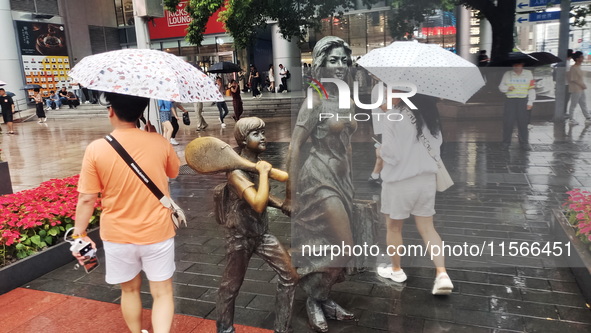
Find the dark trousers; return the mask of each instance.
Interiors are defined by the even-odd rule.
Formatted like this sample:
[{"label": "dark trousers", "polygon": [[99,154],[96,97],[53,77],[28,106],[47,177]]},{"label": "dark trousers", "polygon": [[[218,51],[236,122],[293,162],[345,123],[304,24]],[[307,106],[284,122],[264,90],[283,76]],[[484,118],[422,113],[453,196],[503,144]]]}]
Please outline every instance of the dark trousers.
[{"label": "dark trousers", "polygon": [[221,123],[223,123],[225,117],[229,112],[227,105],[228,104],[224,101],[222,102],[216,102],[216,105],[218,109]]},{"label": "dark trousers", "polygon": [[253,78],[251,82],[251,87],[250,87],[252,91],[253,96],[255,97],[261,94],[261,93],[258,88],[259,84],[259,80],[254,78]]},{"label": "dark trousers", "polygon": [[172,133],[171,138],[175,138],[175,137],[179,130],[179,126],[178,121],[175,116],[171,116],[171,123],[173,128],[173,132]]},{"label": "dark trousers", "polygon": [[46,117],[44,109],[44,104],[42,103],[36,103],[36,114],[38,118],[44,118]]},{"label": "dark trousers", "polygon": [[517,125],[519,140],[519,144],[528,144],[528,126],[531,114],[527,109],[527,98],[506,98],[504,107],[503,122],[503,144],[510,145],[514,126]]},{"label": "dark trousers", "polygon": [[288,89],[287,82],[287,78],[285,77],[281,77],[281,79],[282,85],[280,91],[284,91],[283,90],[287,91]]},{"label": "dark trousers", "polygon": [[297,272],[291,263],[291,259],[289,254],[276,237],[270,234],[265,234],[256,238],[244,237],[238,238],[232,235],[226,235],[227,260],[226,267],[221,279],[216,308],[218,313],[217,328],[217,333],[231,333],[235,332],[233,327],[234,317],[235,301],[245,276],[250,258],[254,254],[258,255],[278,274],[277,290],[275,304],[275,332],[288,332],[291,320],[293,300],[298,278]]}]

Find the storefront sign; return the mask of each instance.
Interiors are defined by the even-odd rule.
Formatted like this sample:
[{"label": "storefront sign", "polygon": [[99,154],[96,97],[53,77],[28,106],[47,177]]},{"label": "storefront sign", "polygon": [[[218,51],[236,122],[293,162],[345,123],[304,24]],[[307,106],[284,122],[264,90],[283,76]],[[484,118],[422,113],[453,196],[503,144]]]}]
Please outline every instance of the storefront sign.
[{"label": "storefront sign", "polygon": [[[174,38],[184,37],[186,34],[186,30],[191,22],[192,19],[186,10],[187,2],[182,2],[178,5],[176,13],[165,11],[163,18],[155,18],[149,22],[149,30],[151,40]],[[220,9],[210,17],[206,26],[205,34],[211,34],[226,33],[222,23],[217,21],[219,13],[222,9]]]}]

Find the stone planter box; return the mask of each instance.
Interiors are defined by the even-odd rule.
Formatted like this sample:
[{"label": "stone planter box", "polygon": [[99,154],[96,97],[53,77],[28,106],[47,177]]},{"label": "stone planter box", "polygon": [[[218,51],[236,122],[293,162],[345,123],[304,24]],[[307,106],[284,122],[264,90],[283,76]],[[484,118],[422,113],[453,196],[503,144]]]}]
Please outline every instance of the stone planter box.
[{"label": "stone planter box", "polygon": [[0,195],[11,194],[13,193],[12,188],[11,180],[9,170],[8,162],[0,162]]},{"label": "stone planter box", "polygon": [[[59,244],[48,248],[40,252],[16,262],[10,265],[0,269],[0,295],[34,280],[66,264],[75,261],[69,250],[71,244],[63,242]],[[100,241],[99,228],[95,229],[87,233],[96,243],[98,247],[102,246],[102,242]]]},{"label": "stone planter box", "polygon": [[575,236],[575,230],[570,224],[562,211],[558,209],[554,209],[552,219],[552,228],[556,241],[571,243],[571,252],[569,257],[564,253],[562,258],[567,263],[574,275],[577,283],[580,288],[587,303],[591,304],[591,254],[588,250],[586,245],[582,243],[580,239]]}]

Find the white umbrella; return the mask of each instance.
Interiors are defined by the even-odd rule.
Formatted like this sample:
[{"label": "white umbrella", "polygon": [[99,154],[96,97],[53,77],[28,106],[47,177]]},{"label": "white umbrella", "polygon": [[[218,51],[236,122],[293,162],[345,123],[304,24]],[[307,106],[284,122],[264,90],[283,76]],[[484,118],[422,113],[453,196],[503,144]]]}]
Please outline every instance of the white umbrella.
[{"label": "white umbrella", "polygon": [[7,83],[1,80],[0,81],[0,86],[6,85]]},{"label": "white umbrella", "polygon": [[180,102],[220,101],[223,97],[212,80],[208,76],[177,56],[161,51],[145,49],[125,49],[97,54],[83,58],[68,74],[78,83],[84,86],[95,90],[158,99]]},{"label": "white umbrella", "polygon": [[464,103],[485,84],[479,70],[475,65],[453,53],[433,44],[423,44],[412,41],[406,42],[395,42],[386,47],[375,49],[359,59],[357,63],[362,66],[385,83],[402,87],[406,83],[416,84],[419,94],[443,98]]}]

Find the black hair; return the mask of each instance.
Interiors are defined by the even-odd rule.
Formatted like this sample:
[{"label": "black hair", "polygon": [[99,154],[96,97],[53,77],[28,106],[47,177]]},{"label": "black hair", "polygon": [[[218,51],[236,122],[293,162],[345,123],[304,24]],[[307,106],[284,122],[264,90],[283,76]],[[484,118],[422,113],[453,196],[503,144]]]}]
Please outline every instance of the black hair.
[{"label": "black hair", "polygon": [[417,110],[410,110],[416,118],[417,140],[422,135],[424,126],[426,126],[430,133],[436,138],[441,132],[440,116],[437,107],[437,102],[436,98],[429,96],[418,94],[410,98],[410,99],[417,108]]},{"label": "black hair", "polygon": [[118,118],[123,121],[128,122],[136,122],[142,115],[149,102],[149,98],[127,95],[120,94],[109,92],[105,92],[105,98],[113,109]]},{"label": "black hair", "polygon": [[572,49],[568,49],[567,52],[567,57],[571,57],[572,59],[573,51]]},{"label": "black hair", "polygon": [[40,92],[40,88],[34,88],[33,91],[36,92]]},{"label": "black hair", "polygon": [[4,88],[0,88],[1,91],[5,91],[5,89]]},{"label": "black hair", "polygon": [[51,94],[55,93],[55,91],[51,90],[50,93]]},{"label": "black hair", "polygon": [[578,58],[583,56],[583,53],[581,51],[577,51],[573,53],[571,57],[574,60],[578,59]]}]

